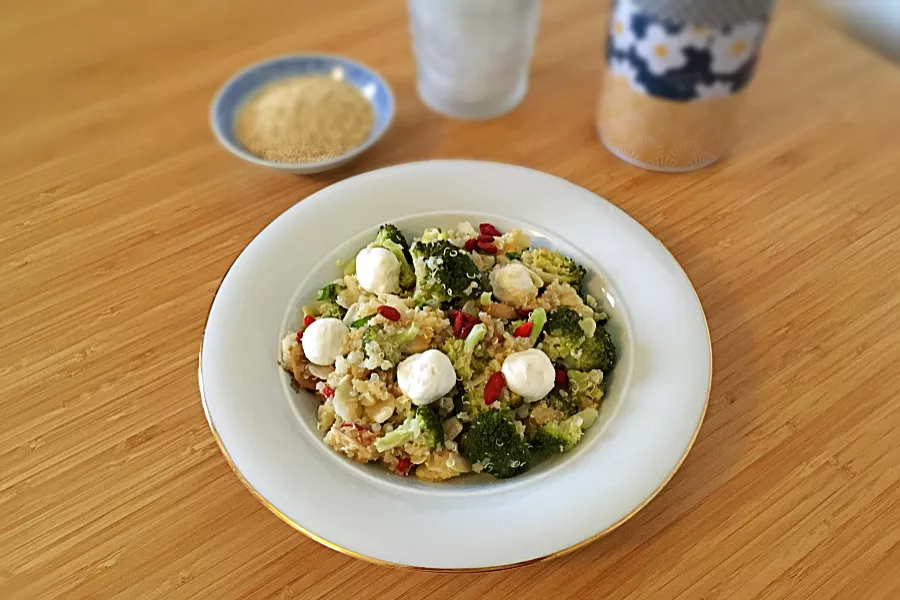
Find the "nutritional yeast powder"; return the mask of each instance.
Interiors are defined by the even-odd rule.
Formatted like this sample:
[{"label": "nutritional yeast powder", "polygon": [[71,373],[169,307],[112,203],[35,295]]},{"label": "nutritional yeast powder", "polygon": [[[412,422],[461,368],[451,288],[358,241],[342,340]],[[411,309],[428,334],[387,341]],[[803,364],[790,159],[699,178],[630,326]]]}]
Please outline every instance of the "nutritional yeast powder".
[{"label": "nutritional yeast powder", "polygon": [[362,144],[371,132],[374,124],[374,111],[365,97],[350,84],[324,75],[292,77],[269,84],[248,100],[238,113],[235,128],[238,139],[252,153],[266,160],[288,163],[309,163],[336,157]]}]

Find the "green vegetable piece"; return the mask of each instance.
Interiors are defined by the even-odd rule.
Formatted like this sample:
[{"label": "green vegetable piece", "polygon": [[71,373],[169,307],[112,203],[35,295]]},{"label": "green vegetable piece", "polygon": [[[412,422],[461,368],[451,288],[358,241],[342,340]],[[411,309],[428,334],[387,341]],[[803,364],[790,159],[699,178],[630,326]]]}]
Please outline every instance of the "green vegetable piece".
[{"label": "green vegetable piece", "polygon": [[442,424],[438,415],[431,406],[419,406],[413,415],[409,417],[397,428],[375,440],[374,445],[377,451],[382,452],[405,444],[411,441],[420,440],[432,450],[444,439]]},{"label": "green vegetable piece", "polygon": [[557,251],[544,248],[535,248],[522,251],[521,262],[539,275],[546,285],[555,280],[570,284],[576,291],[581,292],[583,280],[586,273],[586,269],[570,258]]},{"label": "green vegetable piece", "polygon": [[567,373],[569,384],[569,390],[572,395],[578,397],[586,396],[595,401],[600,401],[604,393],[602,382],[603,378],[603,374],[601,370],[597,369],[592,371],[586,372],[574,370],[569,370]]},{"label": "green vegetable piece", "polygon": [[317,301],[330,301],[336,299],[338,294],[338,287],[334,282],[325,286],[319,290],[317,297]]},{"label": "green vegetable piece", "polygon": [[464,348],[466,352],[472,353],[477,345],[483,340],[487,332],[486,326],[482,323],[477,323],[471,330],[465,339]]},{"label": "green vegetable piece", "polygon": [[372,313],[372,314],[359,318],[350,323],[350,328],[357,328],[361,327],[366,324],[366,323],[377,315],[377,313]]},{"label": "green vegetable piece", "polygon": [[382,325],[368,325],[362,336],[362,345],[367,355],[369,355],[367,344],[373,341],[377,343],[383,354],[385,359],[393,365],[397,365],[401,360],[406,345],[413,341],[419,333],[419,328],[414,322],[407,329],[394,333],[387,334]]},{"label": "green vegetable piece", "polygon": [[415,242],[411,249],[416,279],[414,298],[416,302],[434,306],[454,300],[480,299],[481,294],[489,289],[486,275],[478,269],[469,253],[445,240],[438,240],[433,242]]},{"label": "green vegetable piece", "polygon": [[378,247],[386,249],[393,253],[397,258],[400,264],[400,285],[403,290],[411,290],[415,285],[415,273],[413,267],[408,243],[400,230],[392,224],[386,224],[381,226],[375,239],[370,245],[370,247]]},{"label": "green vegetable piece", "polygon": [[482,323],[477,323],[464,340],[453,337],[447,339],[442,349],[445,354],[450,358],[459,379],[463,380],[467,380],[471,379],[474,373],[473,364],[474,352],[477,346],[483,339],[487,332],[486,326]]},{"label": "green vegetable piece", "polygon": [[532,441],[532,446],[537,450],[550,453],[561,453],[571,450],[581,439],[585,430],[592,426],[598,418],[599,414],[595,408],[587,408],[558,423],[547,423],[538,429]]},{"label": "green vegetable piece", "polygon": [[480,463],[484,471],[498,478],[508,478],[519,474],[526,470],[530,459],[529,445],[517,431],[512,419],[501,410],[486,410],[480,414],[462,439],[463,452],[470,461]]},{"label": "green vegetable piece", "polygon": [[566,417],[571,416],[577,413],[579,409],[579,406],[574,396],[565,391],[553,391],[545,400],[549,407],[561,411]]},{"label": "green vegetable piece", "polygon": [[588,371],[599,369],[605,376],[611,373],[615,365],[617,358],[616,348],[609,334],[604,327],[598,326],[593,336],[585,340],[577,352],[562,359],[568,368],[583,371]]},{"label": "green vegetable piece", "polygon": [[533,326],[529,337],[532,348],[535,345],[547,321],[547,314],[545,309],[539,307],[533,310],[529,316],[529,321],[533,323]]},{"label": "green vegetable piece", "polygon": [[585,340],[586,336],[581,324],[581,316],[575,311],[569,308],[560,308],[549,313],[543,329],[545,336],[541,344],[541,348],[551,360],[560,360],[578,353]]}]

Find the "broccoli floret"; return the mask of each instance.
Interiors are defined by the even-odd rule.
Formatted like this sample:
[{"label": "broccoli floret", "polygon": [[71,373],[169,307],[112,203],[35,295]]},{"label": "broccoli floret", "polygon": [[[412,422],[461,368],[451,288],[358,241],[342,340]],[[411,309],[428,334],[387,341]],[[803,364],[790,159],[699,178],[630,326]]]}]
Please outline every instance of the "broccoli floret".
[{"label": "broccoli floret", "polygon": [[326,318],[332,318],[343,319],[347,311],[335,302],[331,301],[331,302],[320,303],[318,307],[319,313],[319,317]]},{"label": "broccoli floret", "polygon": [[469,385],[465,386],[462,396],[462,406],[460,411],[468,414],[470,420],[474,420],[478,414],[485,410],[487,406],[484,402],[484,383],[477,385]]},{"label": "broccoli floret", "polygon": [[317,318],[335,318],[342,319],[346,313],[346,309],[337,304],[337,296],[347,288],[342,281],[338,280],[325,286],[318,291],[315,303],[303,307],[303,316],[311,315]]},{"label": "broccoli floret", "polygon": [[568,417],[578,412],[579,406],[573,395],[562,391],[555,391],[546,397],[545,401],[549,407],[560,411]]},{"label": "broccoli floret", "polygon": [[335,318],[342,319],[346,313],[346,309],[337,304],[336,300],[339,294],[347,288],[340,280],[329,284],[320,289],[317,294],[316,302],[302,307],[303,316],[311,315],[317,318]]},{"label": "broccoli floret", "polygon": [[604,393],[602,382],[603,380],[603,372],[599,369],[586,372],[574,370],[570,370],[567,372],[569,384],[569,390],[572,396],[579,397],[587,397],[594,401],[599,402]]},{"label": "broccoli floret", "polygon": [[472,359],[477,346],[485,336],[487,332],[486,326],[482,323],[477,323],[464,340],[458,338],[452,337],[447,340],[443,347],[443,351],[450,359],[459,378],[463,380],[471,379],[473,372]]},{"label": "broccoli floret", "polygon": [[416,418],[420,425],[422,439],[429,448],[433,449],[440,443],[444,442],[444,434],[441,420],[436,410],[430,405],[425,405],[416,407]]},{"label": "broccoli floret", "polygon": [[524,439],[517,431],[512,419],[499,410],[489,410],[480,414],[469,430],[462,438],[462,447],[467,458],[474,463],[480,463],[484,471],[498,478],[510,478],[526,470],[530,457],[529,447]]},{"label": "broccoli floret", "polygon": [[480,297],[481,293],[488,290],[486,276],[476,266],[469,253],[445,240],[431,242],[415,242],[411,249],[416,279],[414,299],[417,303],[436,305],[456,299],[475,299]]},{"label": "broccoli floret", "polygon": [[560,422],[548,423],[538,429],[532,441],[532,446],[537,450],[550,453],[561,453],[572,449],[580,440],[585,430],[591,426],[597,420],[598,414],[594,408],[588,408]]},{"label": "broccoli floret", "polygon": [[585,340],[578,351],[562,358],[563,362],[571,369],[582,371],[588,371],[599,369],[604,375],[608,375],[612,370],[617,359],[615,346],[609,334],[604,327],[598,326],[593,336]]},{"label": "broccoli floret", "polygon": [[389,334],[385,332],[383,326],[376,324],[371,324],[367,326],[362,335],[362,345],[368,357],[370,354],[369,342],[376,342],[386,360],[393,365],[397,365],[400,362],[405,346],[414,340],[419,332],[418,326],[414,322],[411,326],[401,332]]},{"label": "broccoli floret", "polygon": [[584,340],[585,334],[581,324],[582,318],[574,309],[563,307],[549,313],[546,318],[546,322],[544,328],[548,335],[559,337],[565,337],[573,340],[578,347]]},{"label": "broccoli floret", "polygon": [[386,224],[381,226],[375,239],[370,245],[370,247],[378,247],[386,249],[393,253],[397,258],[400,264],[400,284],[401,288],[408,290],[415,286],[415,274],[412,264],[412,259],[407,241],[400,230],[392,224]]},{"label": "broccoli floret", "polygon": [[576,291],[581,292],[582,282],[587,270],[570,258],[557,251],[544,248],[535,248],[522,251],[521,262],[539,275],[546,285],[555,280],[570,284]]},{"label": "broccoli floret", "polygon": [[578,352],[587,337],[581,324],[582,318],[577,312],[569,308],[560,308],[549,313],[543,330],[546,334],[540,348],[553,360],[559,360]]},{"label": "broccoli floret", "polygon": [[405,444],[411,441],[420,441],[433,450],[439,443],[443,442],[444,437],[442,425],[439,417],[433,408],[429,406],[417,406],[414,414],[410,416],[398,427],[375,440],[374,445],[377,451],[382,452]]}]

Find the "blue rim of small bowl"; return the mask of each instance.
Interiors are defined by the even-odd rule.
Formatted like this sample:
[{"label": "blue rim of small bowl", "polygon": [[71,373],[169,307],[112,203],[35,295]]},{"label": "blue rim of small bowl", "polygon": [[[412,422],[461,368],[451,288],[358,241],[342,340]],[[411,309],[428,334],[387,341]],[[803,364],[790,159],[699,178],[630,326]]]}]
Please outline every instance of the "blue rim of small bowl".
[{"label": "blue rim of small bowl", "polygon": [[[391,87],[379,72],[364,64],[341,55],[322,53],[305,53],[280,55],[250,65],[237,72],[221,86],[214,97],[209,110],[209,120],[211,128],[218,142],[234,155],[257,165],[280,170],[307,169],[319,172],[342,165],[357,157],[381,139],[392,123],[395,113],[395,99]],[[383,123],[379,128],[377,124],[378,109],[372,98],[362,94],[371,105],[376,114],[376,125],[362,144],[345,153],[326,160],[306,163],[296,163],[269,161],[253,154],[237,142],[231,139],[237,136],[232,132],[223,131],[218,122],[217,116],[226,93],[241,80],[256,71],[279,62],[301,61],[313,59],[331,61],[337,66],[351,66],[369,74],[372,80],[383,89],[387,100],[387,108]],[[234,114],[251,93],[266,84],[278,79],[273,77],[245,92],[235,104]],[[358,86],[348,81],[352,85],[362,93]]]}]

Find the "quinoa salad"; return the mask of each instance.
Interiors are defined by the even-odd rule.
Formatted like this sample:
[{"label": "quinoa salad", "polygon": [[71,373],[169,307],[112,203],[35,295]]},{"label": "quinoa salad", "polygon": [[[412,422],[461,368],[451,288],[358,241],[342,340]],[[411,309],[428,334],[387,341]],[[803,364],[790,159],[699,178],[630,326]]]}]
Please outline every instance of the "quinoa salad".
[{"label": "quinoa salad", "polygon": [[608,316],[583,287],[586,269],[558,251],[532,246],[529,237],[519,229],[503,233],[491,224],[462,223],[450,230],[427,229],[410,242],[394,224],[383,225],[371,243],[340,267],[344,275],[320,289],[314,302],[302,308],[298,330],[289,332],[281,341],[279,364],[290,374],[293,388],[312,392],[318,405],[318,426],[328,447],[358,463],[378,462],[394,474],[437,482],[475,471],[506,479],[525,472],[539,456],[570,451],[599,417],[598,410],[618,354],[606,327]]}]

